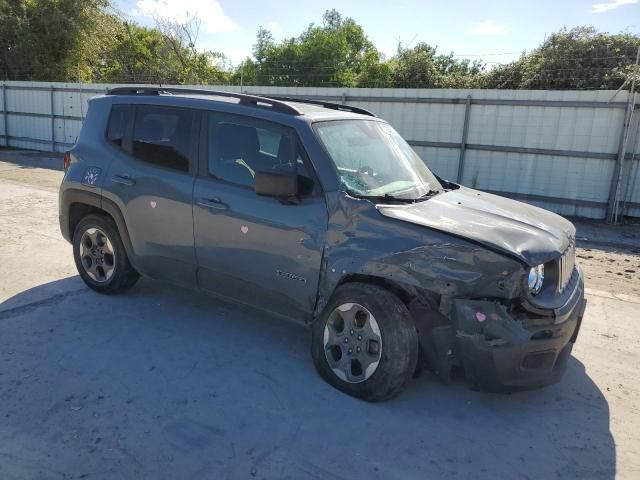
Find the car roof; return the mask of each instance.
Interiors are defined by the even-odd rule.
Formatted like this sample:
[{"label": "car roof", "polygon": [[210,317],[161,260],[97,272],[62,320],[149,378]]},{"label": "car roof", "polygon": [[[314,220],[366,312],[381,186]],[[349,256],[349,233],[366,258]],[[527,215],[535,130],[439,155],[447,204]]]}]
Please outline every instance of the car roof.
[{"label": "car roof", "polygon": [[121,87],[109,91],[105,96],[118,99],[118,103],[144,103],[163,104],[177,106],[181,103],[186,103],[190,106],[199,106],[209,109],[217,104],[227,110],[235,105],[242,107],[242,113],[246,115],[252,112],[246,108],[255,109],[256,116],[265,118],[263,112],[270,112],[275,114],[302,117],[311,122],[333,120],[360,119],[372,119],[376,118],[374,114],[361,108],[345,105],[296,97],[296,98],[273,96],[259,96],[251,94],[221,91],[157,87]]}]

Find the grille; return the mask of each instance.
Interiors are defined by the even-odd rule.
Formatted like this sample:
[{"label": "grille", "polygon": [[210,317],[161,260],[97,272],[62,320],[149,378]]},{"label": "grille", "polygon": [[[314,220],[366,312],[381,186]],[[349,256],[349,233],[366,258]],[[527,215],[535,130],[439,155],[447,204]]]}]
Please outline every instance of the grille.
[{"label": "grille", "polygon": [[557,291],[559,295],[565,290],[572,277],[575,265],[575,242],[572,241],[569,246],[558,260],[558,280]]}]

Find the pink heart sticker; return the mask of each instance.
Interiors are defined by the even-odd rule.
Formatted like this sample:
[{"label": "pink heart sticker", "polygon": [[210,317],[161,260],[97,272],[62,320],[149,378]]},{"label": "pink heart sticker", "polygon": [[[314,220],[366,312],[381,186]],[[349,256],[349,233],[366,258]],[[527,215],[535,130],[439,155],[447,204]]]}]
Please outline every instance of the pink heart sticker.
[{"label": "pink heart sticker", "polygon": [[484,322],[486,319],[486,315],[480,312],[477,312],[475,316],[478,321],[480,322]]},{"label": "pink heart sticker", "polygon": [[155,201],[150,201],[150,205],[152,209],[153,208],[155,209],[157,205],[157,202]]},{"label": "pink heart sticker", "polygon": [[247,234],[249,230],[248,226],[242,225],[240,229],[243,234]]}]

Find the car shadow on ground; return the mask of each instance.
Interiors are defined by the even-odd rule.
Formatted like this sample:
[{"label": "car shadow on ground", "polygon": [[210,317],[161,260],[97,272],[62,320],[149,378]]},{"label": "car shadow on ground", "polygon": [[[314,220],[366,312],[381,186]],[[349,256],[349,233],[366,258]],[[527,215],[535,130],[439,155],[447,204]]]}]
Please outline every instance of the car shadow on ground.
[{"label": "car shadow on ground", "polygon": [[0,148],[0,161],[14,164],[18,167],[27,169],[32,168],[38,168],[59,171],[63,171],[63,154],[55,152],[45,152],[26,150],[20,150]]},{"label": "car shadow on ground", "polygon": [[[57,478],[62,476],[86,478],[412,478],[615,478],[616,456],[607,401],[576,358],[571,360],[564,381],[550,387],[507,395],[473,392],[460,380],[446,387],[428,373],[413,381],[399,398],[374,405],[348,397],[325,384],[315,372],[310,358],[308,329],[248,308],[224,303],[204,294],[144,279],[127,294],[107,297],[79,287],[77,276],[31,288],[0,305],[0,469],[0,478]],[[19,300],[22,295],[40,299],[30,303]]]}]

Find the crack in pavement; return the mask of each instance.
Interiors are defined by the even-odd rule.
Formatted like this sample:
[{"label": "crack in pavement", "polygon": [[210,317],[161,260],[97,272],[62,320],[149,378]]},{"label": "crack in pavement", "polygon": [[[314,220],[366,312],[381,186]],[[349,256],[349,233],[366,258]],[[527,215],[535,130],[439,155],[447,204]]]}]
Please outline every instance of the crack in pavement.
[{"label": "crack in pavement", "polygon": [[0,310],[0,320],[2,320],[15,317],[42,307],[46,307],[58,304],[70,297],[89,292],[88,288],[80,288],[82,289],[72,290],[54,295],[44,299],[34,301],[29,303],[4,310]]}]

